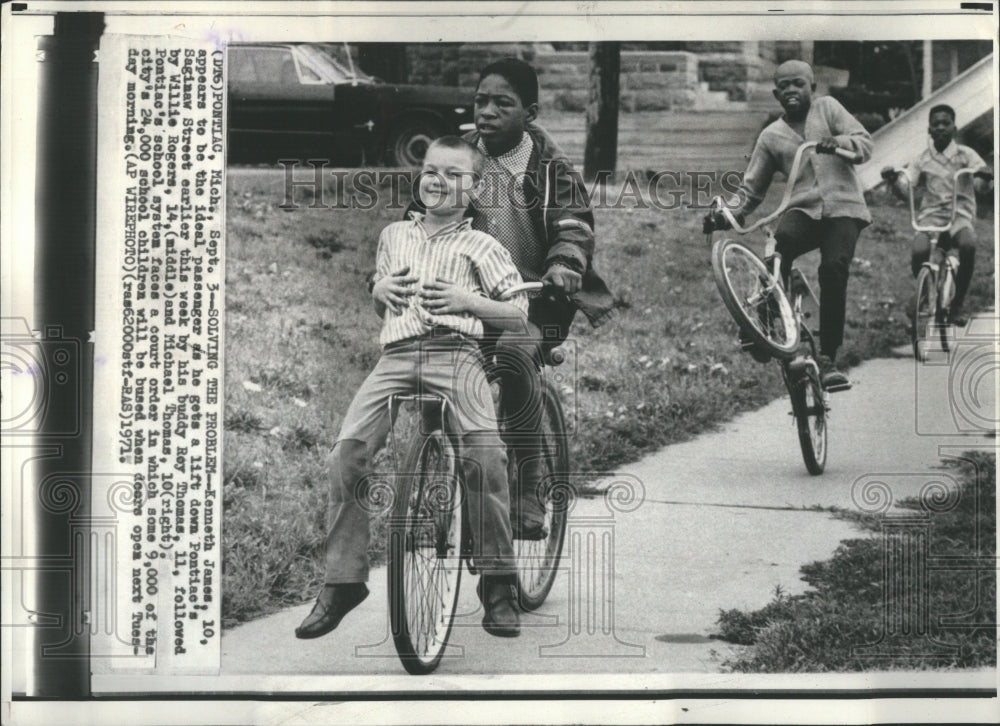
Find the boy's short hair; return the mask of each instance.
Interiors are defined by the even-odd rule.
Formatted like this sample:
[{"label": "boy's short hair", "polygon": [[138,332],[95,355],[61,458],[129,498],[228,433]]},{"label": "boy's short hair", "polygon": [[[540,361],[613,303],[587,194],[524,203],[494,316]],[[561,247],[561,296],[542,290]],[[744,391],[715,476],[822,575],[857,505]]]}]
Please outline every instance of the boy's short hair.
[{"label": "boy's short hair", "polygon": [[929,112],[928,119],[930,119],[936,113],[942,112],[947,113],[954,123],[956,120],[956,114],[953,108],[946,104],[940,104],[931,108]]},{"label": "boy's short hair", "polygon": [[468,152],[472,163],[472,169],[477,178],[481,178],[482,176],[485,159],[482,153],[476,146],[458,136],[450,135],[446,135],[433,140],[427,149],[428,153],[433,148],[437,147],[449,149],[461,149]]},{"label": "boy's short hair", "polygon": [[504,78],[518,95],[524,107],[538,103],[538,81],[535,69],[527,63],[517,58],[509,57],[490,63],[481,72],[477,86],[489,75],[499,75]]},{"label": "boy's short hair", "polygon": [[780,64],[775,70],[772,79],[776,84],[779,77],[788,74],[796,73],[801,75],[807,79],[810,84],[815,83],[815,79],[814,72],[810,64],[798,59],[789,59]]}]

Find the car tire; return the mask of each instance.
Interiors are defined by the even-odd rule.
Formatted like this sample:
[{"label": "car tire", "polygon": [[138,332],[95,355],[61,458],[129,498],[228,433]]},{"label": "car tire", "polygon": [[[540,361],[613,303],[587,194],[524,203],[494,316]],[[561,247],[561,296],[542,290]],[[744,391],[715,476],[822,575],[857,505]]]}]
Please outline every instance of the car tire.
[{"label": "car tire", "polygon": [[388,138],[386,157],[389,164],[394,166],[409,167],[416,167],[420,165],[428,147],[432,141],[441,136],[445,135],[438,124],[425,120],[416,119],[394,129],[390,134]]}]

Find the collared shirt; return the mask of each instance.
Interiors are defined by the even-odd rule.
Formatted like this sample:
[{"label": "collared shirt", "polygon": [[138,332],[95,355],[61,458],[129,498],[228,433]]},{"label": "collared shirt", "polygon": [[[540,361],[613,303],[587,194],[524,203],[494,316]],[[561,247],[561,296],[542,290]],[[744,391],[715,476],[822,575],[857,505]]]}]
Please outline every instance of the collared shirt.
[{"label": "collared shirt", "polygon": [[[988,167],[985,162],[972,148],[952,142],[939,153],[930,139],[927,148],[904,170],[910,183],[924,188],[918,220],[922,224],[941,226],[947,224],[951,216],[953,194],[955,189],[955,173],[962,168],[982,169]],[[958,181],[958,191],[956,203],[956,227],[970,225],[976,214],[976,202],[972,176],[964,175]]]},{"label": "collared shirt", "polygon": [[[803,138],[781,117],[763,130],[756,143],[736,201],[747,214],[762,202],[775,172],[789,173],[796,150],[804,141],[819,141],[828,137],[834,137],[840,146],[858,153],[863,163],[871,157],[872,137],[857,120],[834,98],[827,96],[813,100],[806,118]],[[805,151],[788,209],[798,209],[815,219],[834,217],[849,217],[871,222],[871,217],[864,200],[863,191],[852,164],[834,155],[818,154],[814,151]]]},{"label": "collared shirt", "polygon": [[524,182],[533,147],[530,136],[524,131],[520,142],[508,152],[496,157],[490,156],[482,139],[477,144],[485,157],[483,185],[475,207],[486,215],[489,233],[499,241],[510,253],[517,269],[525,280],[534,281],[540,280],[545,271],[546,249],[542,241],[536,239],[536,231],[525,202]]},{"label": "collared shirt", "polygon": [[[423,215],[412,213],[411,219],[390,224],[381,232],[376,258],[376,281],[408,266],[410,275],[418,276],[417,293],[409,298],[409,305],[399,314],[386,310],[379,341],[382,347],[394,342],[426,334],[436,327],[447,327],[474,338],[481,338],[484,332],[482,321],[470,313],[441,315],[429,313],[420,303],[419,291],[423,284],[442,279],[484,296],[496,299],[506,290],[521,283],[521,279],[507,251],[491,236],[471,228],[471,220],[467,218],[439,230],[429,236],[423,222]],[[522,293],[507,301],[526,314],[528,305],[526,295]]]}]

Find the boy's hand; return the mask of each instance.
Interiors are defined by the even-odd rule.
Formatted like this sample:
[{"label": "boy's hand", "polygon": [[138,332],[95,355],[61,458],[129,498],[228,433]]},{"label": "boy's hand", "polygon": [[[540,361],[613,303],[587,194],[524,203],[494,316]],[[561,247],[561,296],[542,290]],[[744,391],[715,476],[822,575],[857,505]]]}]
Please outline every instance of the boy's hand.
[{"label": "boy's hand", "polygon": [[817,153],[831,154],[835,153],[836,149],[840,148],[838,142],[832,137],[827,137],[818,142],[816,149]]},{"label": "boy's hand", "polygon": [[[703,233],[709,234],[715,231],[731,230],[732,226],[727,216],[720,209],[716,209],[707,213],[703,220]],[[744,225],[745,215],[741,212],[736,210],[733,214],[740,226]]]},{"label": "boy's hand", "polygon": [[441,278],[437,278],[435,282],[425,284],[422,288],[420,295],[421,305],[430,313],[438,315],[453,314],[459,314],[472,311],[479,296],[468,290]]},{"label": "boy's hand", "polygon": [[384,306],[394,314],[400,314],[403,309],[409,305],[409,299],[415,292],[412,286],[420,278],[409,274],[411,268],[407,266],[384,277],[375,284],[372,290],[373,298]]},{"label": "boy's hand", "polygon": [[581,288],[582,282],[582,275],[566,266],[558,264],[553,264],[548,269],[542,279],[542,282],[562,290],[568,295],[576,292]]},{"label": "boy's hand", "polygon": [[994,183],[994,179],[992,171],[988,169],[980,169],[973,173],[973,186],[975,194],[982,196],[986,195],[993,190]]}]

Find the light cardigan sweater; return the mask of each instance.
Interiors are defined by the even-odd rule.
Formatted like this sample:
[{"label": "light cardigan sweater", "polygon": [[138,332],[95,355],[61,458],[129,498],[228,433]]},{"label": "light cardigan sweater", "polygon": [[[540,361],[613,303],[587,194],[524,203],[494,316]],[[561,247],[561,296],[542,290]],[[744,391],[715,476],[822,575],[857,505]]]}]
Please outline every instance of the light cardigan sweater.
[{"label": "light cardigan sweater", "polygon": [[[806,118],[803,138],[781,117],[764,129],[758,138],[738,193],[741,210],[748,215],[762,202],[775,172],[789,173],[797,147],[806,141],[819,141],[832,136],[841,147],[859,153],[861,164],[870,158],[873,144],[870,134],[836,99],[826,96],[813,100]],[[788,209],[798,209],[815,219],[835,217],[850,217],[870,223],[871,219],[853,164],[837,156],[806,151],[803,157]]]}]

